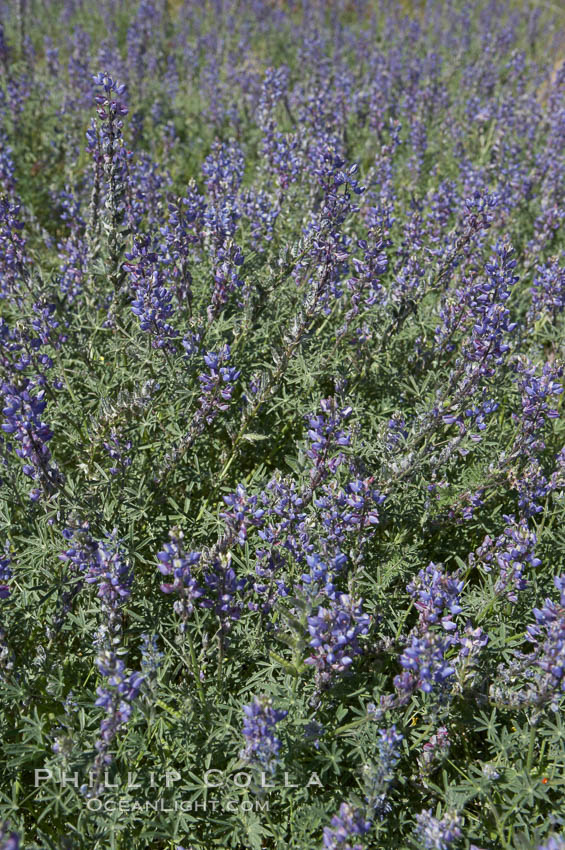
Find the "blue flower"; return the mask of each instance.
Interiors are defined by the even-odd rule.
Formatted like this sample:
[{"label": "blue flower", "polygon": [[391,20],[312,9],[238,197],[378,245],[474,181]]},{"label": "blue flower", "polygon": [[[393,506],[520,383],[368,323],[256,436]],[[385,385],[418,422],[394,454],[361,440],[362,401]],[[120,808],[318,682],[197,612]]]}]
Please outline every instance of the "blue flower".
[{"label": "blue flower", "polygon": [[255,696],[251,703],[243,707],[244,721],[242,733],[246,740],[246,744],[240,755],[244,760],[256,763],[266,771],[274,773],[277,764],[281,743],[275,732],[276,724],[286,717],[289,712],[282,710],[274,710],[271,698]]}]

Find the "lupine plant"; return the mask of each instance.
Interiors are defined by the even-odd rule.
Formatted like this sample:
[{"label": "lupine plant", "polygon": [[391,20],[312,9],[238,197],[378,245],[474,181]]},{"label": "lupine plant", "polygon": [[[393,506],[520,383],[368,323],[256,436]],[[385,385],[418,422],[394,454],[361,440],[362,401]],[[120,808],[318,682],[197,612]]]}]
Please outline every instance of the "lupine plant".
[{"label": "lupine plant", "polygon": [[563,420],[565,349],[565,16],[560,4],[530,0],[109,0],[0,0],[0,850],[288,850],[563,850],[565,743],[565,427]]}]

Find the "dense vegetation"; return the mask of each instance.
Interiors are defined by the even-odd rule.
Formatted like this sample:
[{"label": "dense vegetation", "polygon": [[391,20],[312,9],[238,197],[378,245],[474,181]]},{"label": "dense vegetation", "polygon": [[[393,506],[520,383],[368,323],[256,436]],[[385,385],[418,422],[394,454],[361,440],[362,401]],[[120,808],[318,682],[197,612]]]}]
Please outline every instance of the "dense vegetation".
[{"label": "dense vegetation", "polygon": [[454,1],[405,4],[374,0],[99,0],[4,0],[0,5],[0,729],[0,848],[208,850],[212,848],[558,850],[564,849],[565,463],[563,404],[565,249],[565,13],[547,4]]}]

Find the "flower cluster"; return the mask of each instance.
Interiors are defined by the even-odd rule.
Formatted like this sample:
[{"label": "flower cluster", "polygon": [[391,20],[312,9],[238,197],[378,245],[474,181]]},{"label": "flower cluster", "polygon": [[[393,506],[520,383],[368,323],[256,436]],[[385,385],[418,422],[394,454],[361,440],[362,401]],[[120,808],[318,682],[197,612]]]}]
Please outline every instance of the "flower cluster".
[{"label": "flower cluster", "polygon": [[[104,615],[104,630],[113,645],[121,641],[122,619],[122,607],[125,600],[130,596],[133,574],[131,566],[128,562],[117,539],[115,531],[103,541],[97,541],[91,536],[88,522],[77,528],[68,528],[63,532],[66,539],[71,542],[71,546],[59,555],[60,559],[70,564],[74,574],[86,583],[98,585],[98,596],[101,601],[101,608]],[[82,582],[77,582],[68,594],[65,604],[67,610],[75,595],[79,592]]]},{"label": "flower cluster", "polygon": [[95,99],[99,121],[98,125],[93,121],[86,133],[88,150],[94,160],[95,172],[91,203],[91,215],[89,226],[92,243],[100,229],[100,209],[102,197],[102,178],[104,179],[105,189],[103,227],[106,239],[107,261],[107,272],[115,293],[120,289],[123,273],[120,268],[125,245],[122,230],[126,217],[131,218],[131,194],[129,190],[129,165],[132,155],[125,145],[122,132],[123,126],[122,118],[128,113],[128,108],[120,98],[126,93],[126,86],[113,80],[107,73],[99,72],[92,77],[96,90]]},{"label": "flower cluster", "polygon": [[163,242],[161,256],[174,280],[178,305],[181,309],[187,305],[191,311],[193,298],[192,277],[190,269],[190,262],[192,250],[200,244],[203,215],[206,205],[204,200],[194,185],[189,185],[186,196],[169,203],[169,215],[168,222],[160,228]]},{"label": "flower cluster", "polygon": [[139,265],[134,269],[132,264],[128,263],[123,266],[135,280],[135,297],[131,304],[132,312],[139,318],[141,330],[150,333],[152,337],[152,347],[161,348],[167,347],[175,350],[170,340],[177,336],[175,329],[168,321],[174,312],[172,302],[173,293],[163,285],[163,275],[158,269],[149,270],[148,274],[143,274]]},{"label": "flower cluster", "polygon": [[439,769],[449,753],[451,744],[448,732],[445,726],[441,726],[430,738],[423,746],[421,755],[418,759],[418,764],[421,778],[425,781],[432,773]]},{"label": "flower cluster", "polygon": [[[448,576],[444,571],[443,566],[432,562],[408,584],[407,589],[414,601],[418,614],[418,623],[412,630],[404,650],[400,657],[400,662],[405,671],[395,677],[394,682],[399,693],[410,694],[416,687],[429,694],[436,685],[441,690],[445,683],[456,671],[456,658],[449,662],[445,656],[462,641],[457,625],[454,619],[462,610],[460,599],[464,583],[458,571]],[[441,631],[434,628],[438,624],[442,626]],[[473,649],[476,644],[472,641]]]},{"label": "flower cluster", "polygon": [[492,569],[492,565],[495,559],[499,569],[495,584],[495,593],[513,602],[517,602],[517,592],[523,589],[528,585],[524,573],[527,566],[534,569],[540,566],[542,562],[535,554],[537,539],[536,533],[530,530],[526,520],[516,521],[513,516],[507,516],[508,525],[505,529],[503,534],[493,541],[488,535],[475,553],[469,556],[469,565],[474,566],[481,566],[488,574]]},{"label": "flower cluster", "polygon": [[[96,87],[103,90],[95,95],[98,116],[102,119],[102,157],[106,163],[111,163],[117,149],[121,149],[119,144],[122,138],[123,123],[120,119],[128,113],[128,107],[116,98],[123,96],[126,90],[126,86],[115,81],[107,74],[100,72],[92,76],[93,81]],[[93,137],[87,133],[87,139],[90,145]]]},{"label": "flower cluster", "polygon": [[281,743],[275,732],[276,725],[288,715],[287,711],[274,709],[271,698],[255,696],[250,704],[244,706],[244,721],[242,733],[246,741],[245,747],[241,752],[240,757],[246,761],[258,764],[265,772],[274,773],[277,764]]},{"label": "flower cluster", "polygon": [[372,535],[380,520],[378,508],[382,505],[386,496],[373,486],[374,478],[369,477],[364,479],[353,478],[342,488],[338,487],[335,479],[328,483],[322,484],[313,500],[314,505],[320,512],[320,524],[324,538],[323,545],[326,552],[337,552],[340,546],[345,547],[346,541],[355,535],[359,545],[365,543]]},{"label": "flower cluster", "polygon": [[309,415],[308,420],[309,429],[307,433],[310,446],[306,455],[315,462],[315,469],[312,473],[313,480],[319,480],[326,470],[333,474],[338,466],[344,461],[343,453],[335,451],[337,447],[345,447],[351,445],[351,436],[342,427],[343,423],[350,417],[353,411],[351,407],[339,409],[335,398],[322,399],[320,403],[321,413],[316,415]]},{"label": "flower cluster", "polygon": [[200,567],[201,578],[198,583],[193,574],[193,567],[201,562],[202,554],[198,552],[186,553],[183,547],[183,532],[173,528],[169,533],[171,539],[158,554],[159,563],[158,568],[163,575],[173,575],[173,583],[161,583],[161,590],[166,594],[176,593],[179,597],[174,604],[174,610],[181,618],[180,632],[186,632],[188,621],[193,613],[195,604],[202,608],[212,610],[218,618],[222,633],[230,631],[232,625],[241,615],[243,605],[242,592],[247,584],[246,578],[238,578],[231,564],[231,555],[224,557],[219,555]]},{"label": "flower cluster", "polygon": [[[42,491],[46,495],[53,493],[60,478],[57,467],[51,462],[51,453],[47,444],[53,438],[53,432],[40,418],[47,405],[44,387],[35,392],[37,383],[27,378],[21,384],[1,383],[0,388],[4,402],[3,412],[4,420],[1,426],[3,432],[16,442],[15,452],[24,462],[23,473],[41,486],[30,490],[30,497],[34,502],[40,498]],[[8,449],[13,449],[13,444],[8,442]]]},{"label": "flower cluster", "polygon": [[448,812],[440,819],[433,817],[432,810],[428,809],[421,812],[416,818],[417,824],[416,835],[426,850],[450,850],[462,836],[463,819],[455,812]]},{"label": "flower cluster", "polygon": [[115,430],[112,430],[107,440],[102,443],[104,447],[114,464],[109,470],[111,475],[117,475],[131,465],[132,459],[128,452],[132,449],[132,444],[131,440],[121,440]]},{"label": "flower cluster", "polygon": [[533,608],[536,624],[528,626],[527,631],[528,638],[534,646],[534,650],[529,657],[529,675],[537,692],[537,701],[549,701],[553,710],[557,710],[559,696],[565,691],[565,577],[554,577],[555,586],[560,593],[560,600],[558,604],[547,598],[542,608]]},{"label": "flower cluster", "polygon": [[[431,563],[408,584],[407,589],[414,600],[415,606],[419,614],[418,628],[421,632],[425,632],[429,626],[440,622],[444,629],[452,632],[456,627],[452,617],[460,613],[462,609],[459,601],[464,583],[457,573],[450,575],[445,574],[441,565]],[[446,608],[449,613],[443,614]]]},{"label": "flower cluster", "polygon": [[182,531],[174,528],[168,533],[171,539],[170,543],[166,543],[158,554],[159,563],[158,568],[163,575],[173,577],[172,583],[161,583],[161,589],[165,594],[177,593],[179,598],[174,605],[174,610],[182,619],[181,630],[185,630],[187,621],[193,613],[195,600],[202,596],[203,591],[197,583],[192,573],[192,567],[200,561],[200,553],[196,552],[185,553],[182,543],[184,536]]},{"label": "flower cluster", "polygon": [[229,509],[220,514],[221,518],[225,521],[226,527],[231,536],[237,539],[238,543],[243,546],[247,538],[247,531],[248,525],[260,526],[266,511],[262,508],[257,508],[257,496],[248,496],[244,485],[238,484],[234,493],[226,495],[223,499]]},{"label": "flower cluster", "polygon": [[404,650],[400,658],[400,663],[406,672],[395,677],[394,682],[399,691],[410,691],[416,687],[427,693],[433,690],[434,685],[441,687],[455,672],[455,668],[452,662],[446,659],[447,652],[457,644],[456,639],[448,634],[427,631],[420,637],[413,635],[411,641]]},{"label": "flower cluster", "polygon": [[0,299],[15,298],[18,294],[22,281],[26,273],[26,240],[22,233],[24,225],[20,217],[20,205],[12,203],[6,198],[0,198],[0,270],[2,274],[0,285]]},{"label": "flower cluster", "polygon": [[[8,599],[11,592],[10,587],[8,583],[12,576],[12,570],[10,569],[11,559],[9,549],[9,543],[7,540],[4,549],[4,555],[0,557],[0,597],[0,601]],[[13,653],[6,639],[6,631],[4,627],[4,616],[0,621],[0,678],[3,678],[4,672],[10,671],[13,667]]]},{"label": "flower cluster", "polygon": [[540,436],[547,418],[554,419],[559,417],[559,412],[546,401],[563,393],[563,388],[557,379],[562,377],[563,371],[562,367],[556,367],[549,363],[544,363],[540,377],[536,373],[536,366],[528,361],[517,363],[518,379],[521,395],[521,411],[519,415],[514,414],[514,421],[521,425],[523,436],[523,448],[530,452],[538,452],[544,449],[545,445]]},{"label": "flower cluster", "polygon": [[142,641],[141,648],[141,674],[148,678],[156,674],[160,667],[164,653],[159,650],[158,645],[157,635],[154,634],[150,635],[144,632],[141,636]]},{"label": "flower cluster", "polygon": [[335,594],[328,601],[326,606],[320,606],[316,612],[308,617],[309,644],[313,651],[305,660],[305,664],[314,666],[316,670],[316,680],[321,684],[327,683],[334,672],[344,672],[353,662],[353,658],[361,652],[357,638],[368,633],[370,622],[370,616],[362,611],[362,600],[355,600],[347,594]]},{"label": "flower cluster", "polygon": [[404,737],[393,724],[389,729],[379,729],[378,752],[378,761],[376,765],[370,764],[365,765],[363,771],[366,794],[365,800],[369,809],[382,819],[390,810],[390,804],[387,798],[389,788],[395,777],[396,767],[400,758],[400,746]]},{"label": "flower cluster", "polygon": [[10,568],[11,560],[8,541],[7,540],[4,549],[4,555],[0,557],[0,583],[0,599],[6,599],[10,594],[10,588],[7,583],[12,576],[12,572]]},{"label": "flower cluster", "polygon": [[8,828],[7,824],[3,824],[0,828],[0,850],[19,850],[20,846],[20,838],[17,832],[8,832]]},{"label": "flower cluster", "polygon": [[216,199],[223,196],[234,195],[240,187],[243,177],[245,165],[245,159],[243,153],[236,143],[232,141],[226,144],[216,141],[212,147],[212,152],[205,158],[202,169],[205,179],[206,190],[212,198]]},{"label": "flower cluster", "polygon": [[549,315],[555,322],[557,316],[565,309],[565,272],[564,257],[559,260],[551,261],[537,267],[532,289],[532,302],[530,310],[531,319],[539,319]]},{"label": "flower cluster", "polygon": [[372,825],[365,817],[361,810],[344,801],[340,806],[339,813],[333,816],[330,827],[324,827],[323,836],[323,847],[327,850],[362,850],[362,845],[358,843],[350,843],[355,836],[362,836],[369,832]]},{"label": "flower cluster", "polygon": [[94,763],[94,771],[97,781],[89,791],[85,785],[82,789],[87,796],[96,796],[103,791],[104,785],[99,782],[102,773],[112,761],[110,746],[120,730],[129,720],[132,710],[132,704],[138,696],[145,677],[140,673],[135,672],[130,674],[125,674],[125,663],[113,652],[104,651],[100,654],[96,662],[99,672],[107,679],[106,686],[97,686],[97,697],[95,704],[104,709],[104,715],[100,725],[100,737],[96,743],[97,754]]},{"label": "flower cluster", "polygon": [[209,425],[217,416],[219,412],[227,410],[234,390],[234,386],[241,373],[235,367],[226,365],[230,360],[231,354],[229,345],[225,345],[221,351],[217,352],[210,351],[204,355],[204,362],[209,371],[200,374],[198,378],[200,382],[202,394],[199,399],[201,414],[205,422]]},{"label": "flower cluster", "polygon": [[99,541],[92,561],[85,577],[85,583],[94,583],[98,585],[98,596],[102,601],[103,609],[111,620],[114,613],[120,606],[122,602],[130,596],[130,591],[133,575],[131,567],[125,558],[116,540],[116,531],[105,541]]},{"label": "flower cluster", "polygon": [[229,632],[234,622],[240,618],[243,608],[243,600],[242,595],[247,585],[247,579],[243,577],[238,577],[232,565],[231,557],[229,552],[225,558],[219,557],[215,558],[204,575],[204,589],[205,593],[200,603],[201,607],[213,610],[219,620],[221,632]]},{"label": "flower cluster", "polygon": [[491,698],[498,704],[532,708],[532,723],[538,722],[543,710],[548,708],[554,712],[558,712],[565,688],[565,578],[557,575],[553,581],[560,595],[558,603],[547,597],[542,607],[533,609],[535,622],[526,628],[526,638],[534,646],[530,652],[514,651],[512,660],[499,666],[497,678],[490,687]]}]

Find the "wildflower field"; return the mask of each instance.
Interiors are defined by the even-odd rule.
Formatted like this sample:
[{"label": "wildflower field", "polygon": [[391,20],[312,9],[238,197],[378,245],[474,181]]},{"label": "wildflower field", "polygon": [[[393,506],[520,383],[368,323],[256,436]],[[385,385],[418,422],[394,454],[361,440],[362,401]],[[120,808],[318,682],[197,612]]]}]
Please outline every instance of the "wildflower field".
[{"label": "wildflower field", "polygon": [[285,0],[0,0],[0,849],[14,850],[565,850],[565,432],[563,417],[565,324],[565,7],[522,0]]}]

